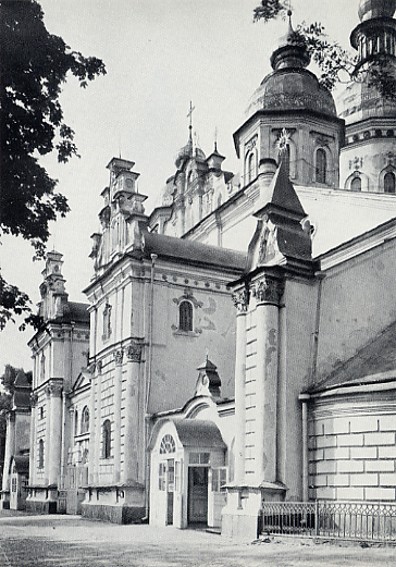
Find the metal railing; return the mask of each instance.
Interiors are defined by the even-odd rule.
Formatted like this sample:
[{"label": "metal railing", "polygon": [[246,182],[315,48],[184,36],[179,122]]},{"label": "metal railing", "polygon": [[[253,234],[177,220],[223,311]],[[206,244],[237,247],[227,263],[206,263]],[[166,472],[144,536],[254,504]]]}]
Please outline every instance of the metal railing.
[{"label": "metal railing", "polygon": [[396,542],[396,504],[357,502],[346,502],[317,501],[313,502],[266,502],[262,503],[261,528],[263,533],[283,535],[292,535],[302,537],[325,537],[363,541]]}]

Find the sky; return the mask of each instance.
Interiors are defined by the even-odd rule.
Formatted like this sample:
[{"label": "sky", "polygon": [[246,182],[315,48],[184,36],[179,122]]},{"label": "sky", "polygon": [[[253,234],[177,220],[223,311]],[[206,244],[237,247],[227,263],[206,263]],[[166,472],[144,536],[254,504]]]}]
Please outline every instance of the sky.
[{"label": "sky", "polygon": [[[199,146],[208,154],[212,151],[216,129],[219,151],[227,158],[222,168],[236,172],[239,168],[231,135],[242,122],[250,97],[270,68],[269,59],[279,37],[285,33],[286,22],[253,23],[253,10],[260,0],[40,0],[48,32],[61,36],[73,50],[103,59],[107,69],[107,76],[97,78],[84,89],[79,88],[76,80],[71,76],[64,87],[61,98],[66,123],[76,131],[75,139],[81,158],[74,158],[67,164],[59,165],[53,155],[40,161],[58,181],[58,190],[67,196],[71,210],[66,218],[51,224],[50,249],[56,249],[64,255],[63,272],[70,301],[87,301],[82,291],[88,284],[93,273],[90,251],[90,235],[98,230],[98,213],[102,206],[100,193],[110,180],[106,166],[112,157],[119,155],[136,163],[135,170],[140,172],[139,192],[148,195],[147,212],[157,203],[159,194],[167,179],[175,172],[174,159],[179,149],[188,141],[188,113],[190,99],[194,105],[193,122]],[[349,33],[358,22],[358,0],[293,0],[294,23],[321,21],[331,37],[349,48]],[[34,305],[38,302],[43,262],[32,262],[32,247],[19,238],[3,237],[0,249],[0,265],[4,277],[28,293]],[[0,335],[0,374],[6,363],[31,370],[31,355],[26,343],[32,335],[30,328],[22,334],[15,325],[9,324]]]}]

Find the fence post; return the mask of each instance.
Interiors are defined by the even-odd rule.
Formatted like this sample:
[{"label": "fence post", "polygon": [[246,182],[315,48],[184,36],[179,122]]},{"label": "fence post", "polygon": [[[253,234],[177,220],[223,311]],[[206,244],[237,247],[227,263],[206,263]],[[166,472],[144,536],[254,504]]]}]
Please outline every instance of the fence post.
[{"label": "fence post", "polygon": [[315,503],[315,513],[314,511],[315,517],[315,536],[319,536],[320,531],[319,528],[319,520],[320,522],[319,513],[319,502],[316,498]]}]

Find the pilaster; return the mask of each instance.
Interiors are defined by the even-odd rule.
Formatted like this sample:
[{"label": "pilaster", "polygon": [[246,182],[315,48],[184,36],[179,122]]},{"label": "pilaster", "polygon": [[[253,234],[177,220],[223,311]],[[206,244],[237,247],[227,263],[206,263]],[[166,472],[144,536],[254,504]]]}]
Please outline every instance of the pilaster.
[{"label": "pilaster", "polygon": [[115,369],[114,388],[114,482],[120,482],[121,440],[121,404],[122,382],[122,372],[123,350],[119,348],[114,354]]},{"label": "pilaster", "polygon": [[124,448],[124,464],[123,479],[125,483],[133,481],[137,481],[139,474],[138,451],[139,410],[138,398],[139,390],[139,375],[142,351],[142,345],[136,342],[129,345],[126,350],[127,362],[127,378],[125,408],[125,425]]},{"label": "pilaster", "polygon": [[246,371],[246,318],[249,301],[249,291],[245,288],[233,294],[233,301],[237,310],[236,333],[236,350],[235,373],[235,426],[236,430],[235,443],[235,484],[243,484],[245,480],[245,446],[246,414],[245,389]]},{"label": "pilaster", "polygon": [[48,447],[49,459],[48,477],[49,485],[57,485],[60,473],[62,442],[62,383],[60,382],[51,381],[47,387],[47,396],[49,396],[50,402],[50,419],[49,419],[51,428],[50,435],[50,443]]}]

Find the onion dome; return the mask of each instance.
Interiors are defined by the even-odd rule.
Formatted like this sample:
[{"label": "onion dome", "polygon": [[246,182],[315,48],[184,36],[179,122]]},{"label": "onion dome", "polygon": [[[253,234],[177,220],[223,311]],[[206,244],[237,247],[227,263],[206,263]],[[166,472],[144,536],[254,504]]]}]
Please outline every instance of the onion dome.
[{"label": "onion dome", "polygon": [[371,19],[375,18],[384,17],[393,17],[396,10],[396,0],[361,0],[360,3],[358,12],[361,22]]},{"label": "onion dome", "polygon": [[185,160],[190,158],[193,157],[193,145],[191,137],[190,138],[187,144],[181,148],[177,154],[175,161],[175,166],[179,169],[182,164]]},{"label": "onion dome", "polygon": [[279,45],[271,57],[271,64],[274,71],[265,77],[251,99],[247,112],[248,118],[258,111],[287,111],[304,110],[313,111],[333,117],[337,116],[335,104],[332,95],[329,90],[320,85],[317,77],[311,72],[306,69],[310,61],[310,56],[303,38],[293,29],[291,21],[291,12],[288,12],[289,20],[287,33],[279,39]]}]

